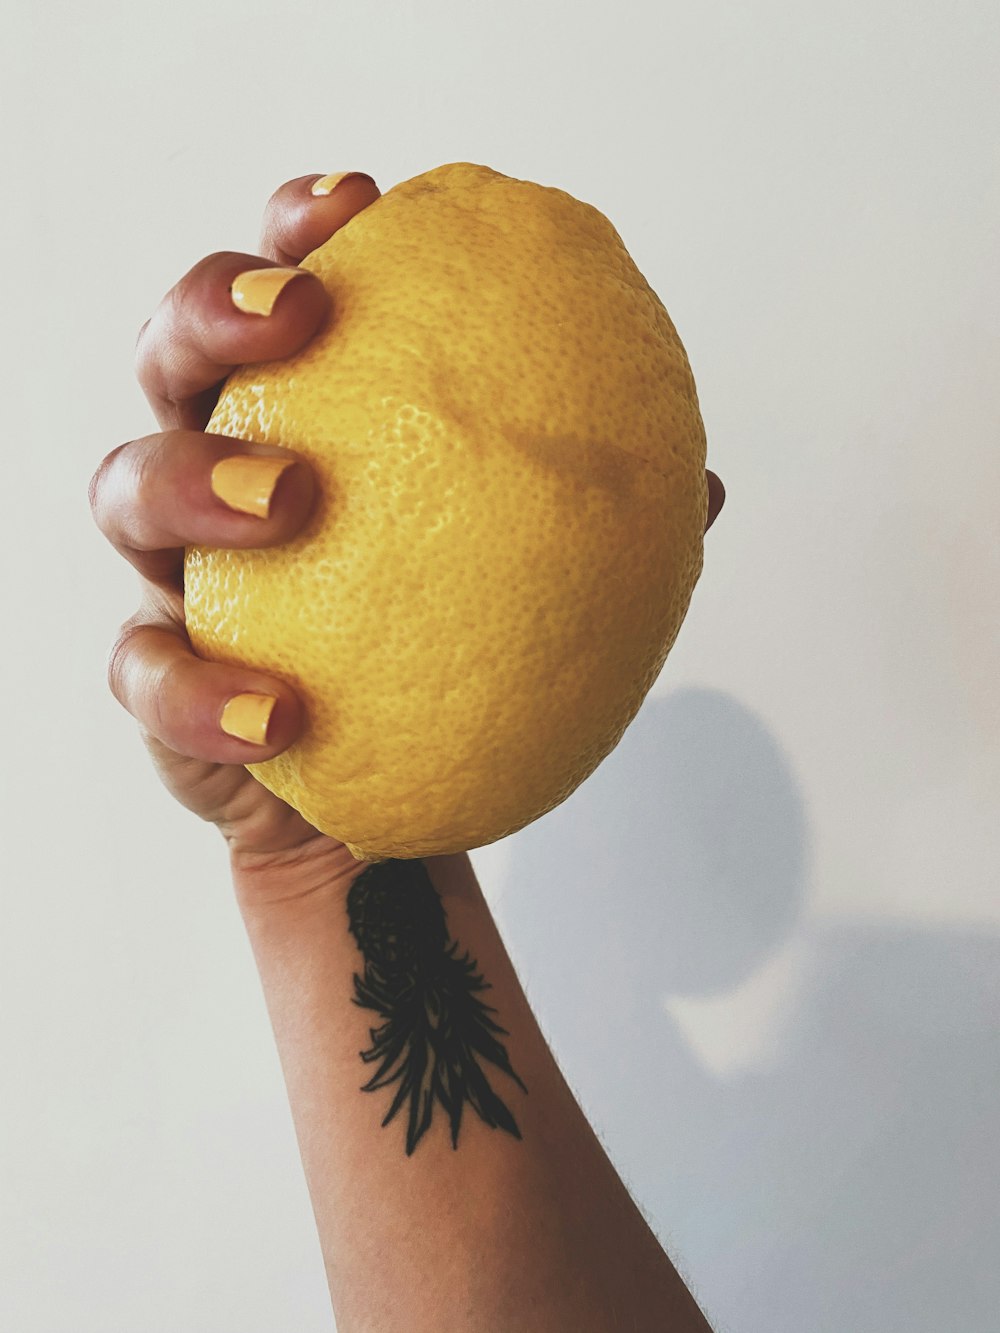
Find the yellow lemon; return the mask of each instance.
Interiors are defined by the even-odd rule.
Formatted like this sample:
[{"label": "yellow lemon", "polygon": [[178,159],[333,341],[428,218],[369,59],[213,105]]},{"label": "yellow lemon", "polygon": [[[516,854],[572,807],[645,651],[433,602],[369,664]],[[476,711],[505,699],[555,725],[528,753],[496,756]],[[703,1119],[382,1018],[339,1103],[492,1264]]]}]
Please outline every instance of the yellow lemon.
[{"label": "yellow lemon", "polygon": [[691,369],[673,324],[604,215],[566,193],[464,163],[439,167],[393,188],[302,262],[330,292],[333,314],[315,338],[290,360],[239,369],[224,388],[208,430],[298,450],[314,467],[321,499],[302,534],[281,548],[248,551],[188,550],[185,575],[187,625],[195,648],[207,658],[252,666],[289,680],[307,705],[308,730],[286,753],[249,768],[264,785],[363,859],[408,858],[472,849],[512,833],[563,801],[616,745],[664,663],[701,570],[706,507],[705,440]]}]

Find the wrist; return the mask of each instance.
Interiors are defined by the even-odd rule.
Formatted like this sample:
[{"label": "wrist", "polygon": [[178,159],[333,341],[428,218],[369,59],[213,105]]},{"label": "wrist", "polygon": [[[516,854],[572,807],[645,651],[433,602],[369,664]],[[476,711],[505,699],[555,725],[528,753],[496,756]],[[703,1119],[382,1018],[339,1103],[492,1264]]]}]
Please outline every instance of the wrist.
[{"label": "wrist", "polygon": [[293,913],[305,903],[316,905],[324,901],[338,902],[344,899],[354,881],[370,863],[354,857],[344,845],[318,834],[286,849],[264,851],[229,848],[230,869],[238,904],[244,917],[265,916]]},{"label": "wrist", "polygon": [[[314,837],[286,849],[263,852],[230,847],[230,867],[238,904],[247,923],[259,917],[298,915],[305,906],[310,914],[326,905],[342,906],[352,885],[360,875],[374,863],[354,857],[344,845],[318,833]],[[467,852],[422,858],[444,903],[460,900],[486,905]]]}]

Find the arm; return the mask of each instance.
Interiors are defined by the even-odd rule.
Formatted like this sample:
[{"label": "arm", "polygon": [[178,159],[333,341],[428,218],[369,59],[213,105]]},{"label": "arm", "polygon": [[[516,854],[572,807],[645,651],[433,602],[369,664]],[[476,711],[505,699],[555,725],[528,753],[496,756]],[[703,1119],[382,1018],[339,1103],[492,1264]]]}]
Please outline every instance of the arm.
[{"label": "arm", "polygon": [[[286,357],[306,343],[329,314],[329,298],[316,278],[292,266],[379,195],[372,179],[356,174],[292,180],[273,195],[265,215],[261,257],[221,251],[201,261],[167,294],[139,335],[136,369],[161,431],[113,449],[92,478],[90,497],[98,527],[140,574],[143,601],[112,647],[108,683],[135,719],[164,784],[184,805],[218,826],[228,841],[237,896],[255,953],[284,1069],[341,1332],[422,1328],[517,1333],[629,1329],[705,1333],[706,1324],[615,1173],[559,1072],[526,1001],[465,855],[366,867],[259,784],[244,766],[283,752],[307,725],[304,704],[288,681],[237,665],[202,661],[193,654],[185,629],[183,567],[187,544],[253,549],[289,541],[308,520],[316,492],[310,468],[294,451],[204,433],[220,385],[234,365]],[[710,521],[722,503],[721,486],[709,473]],[[412,1076],[391,1119],[382,1126],[406,1077]],[[446,1054],[421,1066],[428,1045]]]},{"label": "arm", "polygon": [[[626,1329],[706,1333],[707,1324],[621,1182],[560,1073],[522,990],[466,854],[331,872],[326,864],[275,865],[272,858],[234,858],[234,880],[274,1028],[341,1333],[357,1330],[537,1330],[552,1333]],[[362,1090],[382,1061],[362,1058],[388,1011],[404,1049],[385,1072],[402,1074],[379,1088]],[[440,1017],[429,1026],[414,1023],[402,997],[414,987],[438,999]],[[383,1128],[401,1083],[429,1050],[424,1076]],[[470,1059],[458,1039],[434,1038],[448,1022],[483,1043]],[[480,1028],[476,1022],[476,999],[491,1006],[501,1033]],[[362,1006],[367,972],[382,997],[383,1012]],[[396,931],[395,967],[379,942],[379,926]],[[368,925],[352,931],[348,906],[367,912]],[[456,962],[467,955],[475,963],[463,987]],[[404,920],[395,919],[394,903],[405,904]],[[490,989],[468,989],[476,977]],[[452,1120],[461,1115],[453,1147]],[[376,892],[364,892],[376,874]]]}]

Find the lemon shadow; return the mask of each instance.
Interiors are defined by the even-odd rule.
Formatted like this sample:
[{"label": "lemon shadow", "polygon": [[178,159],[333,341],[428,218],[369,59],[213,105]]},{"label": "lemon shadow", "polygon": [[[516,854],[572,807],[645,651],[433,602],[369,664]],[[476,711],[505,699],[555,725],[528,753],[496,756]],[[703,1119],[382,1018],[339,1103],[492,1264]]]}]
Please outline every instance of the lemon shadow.
[{"label": "lemon shadow", "polygon": [[786,760],[763,723],[737,701],[717,691],[688,688],[662,698],[648,697],[618,746],[568,800],[509,840],[511,857],[498,912],[510,934],[527,977],[553,968],[593,976],[595,967],[620,989],[623,985],[693,995],[725,991],[742,982],[784,940],[798,915],[804,892],[807,840],[803,803]]},{"label": "lemon shadow", "polygon": [[[992,932],[803,912],[810,868],[810,829],[792,766],[762,722],[735,700],[713,691],[687,689],[647,701],[615,751],[567,802],[509,840],[496,887],[496,918],[536,1013],[570,1084],[633,1195],[717,1327],[732,1333],[878,1333],[905,1328],[910,1333],[994,1333],[1000,1301],[1000,1267],[992,1260],[1000,1240],[1000,1138],[995,1129],[1000,1080],[996,1026],[1000,939]],[[804,958],[793,985],[779,1000],[780,1038],[766,1055],[715,1067],[679,1018],[678,996],[691,1008],[714,1006],[731,1055],[744,999],[760,977],[790,955]]]}]

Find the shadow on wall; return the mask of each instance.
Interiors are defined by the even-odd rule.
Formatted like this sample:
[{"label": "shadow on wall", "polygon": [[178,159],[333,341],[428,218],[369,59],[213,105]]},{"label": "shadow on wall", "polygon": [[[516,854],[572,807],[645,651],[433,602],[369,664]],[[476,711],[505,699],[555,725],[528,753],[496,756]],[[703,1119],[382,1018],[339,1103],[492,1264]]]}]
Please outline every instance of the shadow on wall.
[{"label": "shadow on wall", "polygon": [[[944,1333],[997,1333],[1000,1295],[997,1264],[1000,1048],[997,1034],[1000,940],[863,922],[824,924],[801,912],[808,868],[808,831],[801,797],[782,752],[762,724],[732,698],[707,690],[685,690],[649,699],[615,751],[567,802],[514,837],[495,914],[529,995],[565,1072],[628,1184],[719,1329],[732,1333]],[[761,986],[777,997],[762,1005]]]}]

